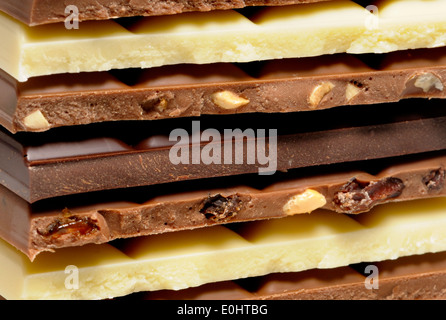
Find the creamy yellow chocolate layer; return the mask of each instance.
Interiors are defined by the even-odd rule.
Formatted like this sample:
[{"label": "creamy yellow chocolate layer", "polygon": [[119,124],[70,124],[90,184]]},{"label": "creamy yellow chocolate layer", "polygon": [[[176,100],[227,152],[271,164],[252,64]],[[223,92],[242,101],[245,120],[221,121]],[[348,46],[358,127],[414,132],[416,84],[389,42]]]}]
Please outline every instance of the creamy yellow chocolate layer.
[{"label": "creamy yellow chocolate layer", "polygon": [[324,211],[273,220],[242,224],[236,231],[222,226],[129,239],[114,246],[107,244],[62,249],[54,253],[43,253],[33,263],[23,254],[4,242],[0,243],[1,272],[0,277],[0,294],[7,299],[101,299],[122,296],[139,291],[151,291],[163,289],[179,289],[198,286],[203,284],[281,272],[294,272],[317,268],[334,268],[360,262],[379,261],[413,255],[446,250],[446,197],[428,200],[396,203],[377,207],[368,213],[353,217]]},{"label": "creamy yellow chocolate layer", "polygon": [[64,23],[30,27],[4,14],[0,14],[0,31],[2,42],[0,53],[0,68],[20,81],[26,81],[29,77],[59,73],[132,68],[143,68],[182,63],[245,62],[259,60],[315,56],[342,52],[359,53],[376,53],[408,49],[444,46],[446,39],[446,1],[442,0],[391,0],[379,1],[365,8],[351,1],[344,0],[279,7],[264,7],[257,14],[246,16],[236,11],[217,11],[142,18],[131,24],[119,23],[115,20],[81,22],[78,29],[74,28],[69,29]]}]

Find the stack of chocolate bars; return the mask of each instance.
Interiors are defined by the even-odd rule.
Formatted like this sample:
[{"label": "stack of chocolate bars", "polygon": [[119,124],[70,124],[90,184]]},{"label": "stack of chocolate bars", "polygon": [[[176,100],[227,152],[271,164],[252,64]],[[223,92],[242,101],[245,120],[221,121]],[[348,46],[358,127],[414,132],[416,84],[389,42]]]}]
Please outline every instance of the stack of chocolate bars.
[{"label": "stack of chocolate bars", "polygon": [[446,299],[446,101],[446,1],[398,0],[366,1],[325,0],[173,1],[83,0],[0,0],[0,98],[0,296],[9,299]]}]

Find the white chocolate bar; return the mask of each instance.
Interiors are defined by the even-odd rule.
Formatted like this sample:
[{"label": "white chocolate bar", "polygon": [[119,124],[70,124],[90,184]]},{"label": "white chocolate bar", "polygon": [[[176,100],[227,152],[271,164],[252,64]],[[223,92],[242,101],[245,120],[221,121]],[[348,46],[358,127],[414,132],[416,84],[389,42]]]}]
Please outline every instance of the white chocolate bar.
[{"label": "white chocolate bar", "polygon": [[4,14],[0,14],[0,32],[2,40],[0,51],[0,67],[19,81],[25,81],[30,77],[60,73],[132,68],[143,68],[182,63],[247,62],[259,60],[314,56],[344,52],[357,53],[371,53],[444,46],[446,39],[446,2],[442,0],[421,1],[386,0],[378,2],[376,7],[365,8],[351,1],[342,0],[280,7],[265,7],[257,14],[248,18],[235,11],[221,11],[183,14],[157,17],[146,17],[125,28],[113,20],[81,22],[78,29],[66,29],[64,23],[30,27],[15,20]]},{"label": "white chocolate bar", "polygon": [[115,247],[110,244],[84,246],[58,250],[54,253],[43,253],[32,263],[27,257],[5,242],[0,242],[0,256],[2,268],[0,275],[0,295],[8,299],[101,299],[122,296],[139,291],[151,291],[163,289],[180,289],[215,282],[263,275],[278,272],[294,272],[317,268],[333,268],[361,262],[378,261],[431,252],[446,251],[446,197],[427,200],[402,202],[378,206],[368,213],[353,217],[320,210],[309,214],[244,224],[236,231],[220,226],[124,240],[120,245]]}]

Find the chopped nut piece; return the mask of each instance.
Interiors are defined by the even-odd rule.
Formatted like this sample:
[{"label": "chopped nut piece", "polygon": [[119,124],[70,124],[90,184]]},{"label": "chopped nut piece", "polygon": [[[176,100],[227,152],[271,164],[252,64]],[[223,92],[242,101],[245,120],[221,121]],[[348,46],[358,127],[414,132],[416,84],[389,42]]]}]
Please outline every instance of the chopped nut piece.
[{"label": "chopped nut piece", "polygon": [[347,86],[346,93],[346,97],[348,102],[349,102],[356,96],[361,92],[361,89],[356,86],[356,85],[349,83]]},{"label": "chopped nut piece", "polygon": [[284,205],[283,210],[287,215],[293,215],[298,214],[309,213],[317,209],[322,207],[326,204],[326,200],[324,196],[318,192],[312,189],[308,189],[304,192],[296,195],[290,198],[288,202]]},{"label": "chopped nut piece", "polygon": [[435,88],[440,91],[444,91],[444,86],[442,82],[438,77],[431,73],[426,73],[416,76],[415,84],[414,82],[415,87],[422,89],[426,93],[430,91],[431,89]]},{"label": "chopped nut piece", "polygon": [[167,109],[168,102],[166,99],[157,97],[151,98],[149,98],[141,104],[141,105],[143,112],[148,113],[153,111],[162,112]]},{"label": "chopped nut piece", "polygon": [[309,99],[310,105],[311,108],[315,109],[320,103],[325,96],[333,90],[334,86],[335,85],[330,82],[325,82],[315,87]]},{"label": "chopped nut piece", "polygon": [[167,108],[168,103],[166,99],[161,99],[159,103],[156,107],[158,111],[162,112],[163,111]]},{"label": "chopped nut piece", "polygon": [[242,97],[241,97],[230,91],[222,91],[220,92],[214,93],[211,97],[213,102],[218,106],[224,109],[236,109],[241,107],[247,105],[250,101]]},{"label": "chopped nut piece", "polygon": [[25,126],[29,129],[36,130],[44,130],[50,128],[50,124],[49,123],[40,110],[36,110],[24,118],[23,122]]}]

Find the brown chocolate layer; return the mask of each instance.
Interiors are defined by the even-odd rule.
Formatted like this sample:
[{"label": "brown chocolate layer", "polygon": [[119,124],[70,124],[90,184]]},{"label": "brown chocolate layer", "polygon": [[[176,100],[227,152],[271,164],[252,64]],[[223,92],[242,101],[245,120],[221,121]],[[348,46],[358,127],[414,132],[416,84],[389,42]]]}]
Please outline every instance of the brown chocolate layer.
[{"label": "brown chocolate layer", "polygon": [[248,6],[274,5],[274,6],[323,1],[327,0],[231,0],[161,0],[150,1],[136,0],[131,1],[125,0],[98,0],[94,1],[76,0],[65,1],[55,0],[5,0],[0,2],[0,10],[5,12],[31,26],[65,21],[68,15],[64,9],[69,5],[73,5],[77,7],[79,12],[79,21],[92,20],[101,20],[124,17],[164,15],[175,14],[185,12],[218,10],[242,8]]},{"label": "brown chocolate layer", "polygon": [[[157,300],[295,300],[446,300],[446,252],[441,252],[400,258],[386,261],[366,263],[333,269],[317,269],[296,273],[271,274],[266,276],[237,281],[229,281],[176,291],[168,290],[146,293],[140,293],[131,295],[117,300],[138,299]],[[375,281],[378,280],[378,287],[373,288],[365,286],[370,283],[370,272],[366,272],[367,265],[376,267]]]},{"label": "brown chocolate layer", "polygon": [[[6,132],[1,133],[0,149],[4,157],[0,158],[0,183],[30,202],[52,197],[103,190],[148,185],[187,180],[253,173],[261,174],[261,170],[274,172],[288,169],[397,156],[446,149],[445,111],[442,100],[410,99],[399,103],[354,107],[336,108],[304,113],[280,114],[254,114],[202,117],[198,123],[186,118],[180,119],[160,120],[153,122],[126,122],[98,124],[86,127],[69,127],[56,129],[41,133],[24,133],[11,135]],[[194,126],[199,126],[202,133],[214,128],[222,140],[211,142],[194,134]],[[172,137],[175,142],[169,141],[169,135],[177,129],[183,130],[188,142],[182,147],[178,137]],[[218,157],[206,164],[204,157],[210,154],[212,149]],[[250,132],[256,140],[240,140]],[[236,148],[237,140],[244,146],[243,150]],[[238,129],[241,133],[236,140],[232,137]],[[225,141],[225,130],[231,133]],[[225,152],[233,157],[223,159]],[[270,159],[261,159],[262,153]],[[258,152],[251,151],[254,144]],[[267,138],[261,137],[262,129]],[[241,161],[236,163],[235,156]]]},{"label": "brown chocolate layer", "polygon": [[240,184],[240,177],[233,176],[222,179],[199,181],[189,181],[175,184],[118,190],[45,200],[31,205],[4,187],[0,187],[0,236],[21,250],[32,260],[41,252],[69,246],[78,246],[90,243],[103,243],[118,239],[198,228],[221,224],[283,217],[304,213],[286,210],[294,197],[312,189],[326,199],[326,204],[318,207],[338,212],[356,214],[368,211],[377,205],[393,201],[407,201],[415,199],[446,196],[445,181],[446,156],[443,152],[391,159],[369,160],[362,162],[291,171],[266,178],[255,175],[244,177],[245,184]]},{"label": "brown chocolate layer", "polygon": [[[196,116],[205,114],[262,113],[305,111],[330,108],[343,105],[359,105],[400,101],[406,98],[445,98],[446,72],[446,48],[404,51],[381,55],[369,55],[357,56],[342,54],[311,58],[278,60],[240,64],[186,65],[168,66],[143,70],[136,69],[97,73],[66,74],[33,78],[24,83],[19,83],[4,73],[0,74],[0,91],[3,97],[0,115],[0,123],[13,133],[19,131],[44,131],[54,127],[75,125],[106,121],[129,120],[149,120]],[[242,99],[243,103],[233,108],[217,101],[214,94],[229,92]],[[27,118],[36,112],[40,112],[43,122],[35,125]],[[317,90],[327,85],[328,91]]]}]

